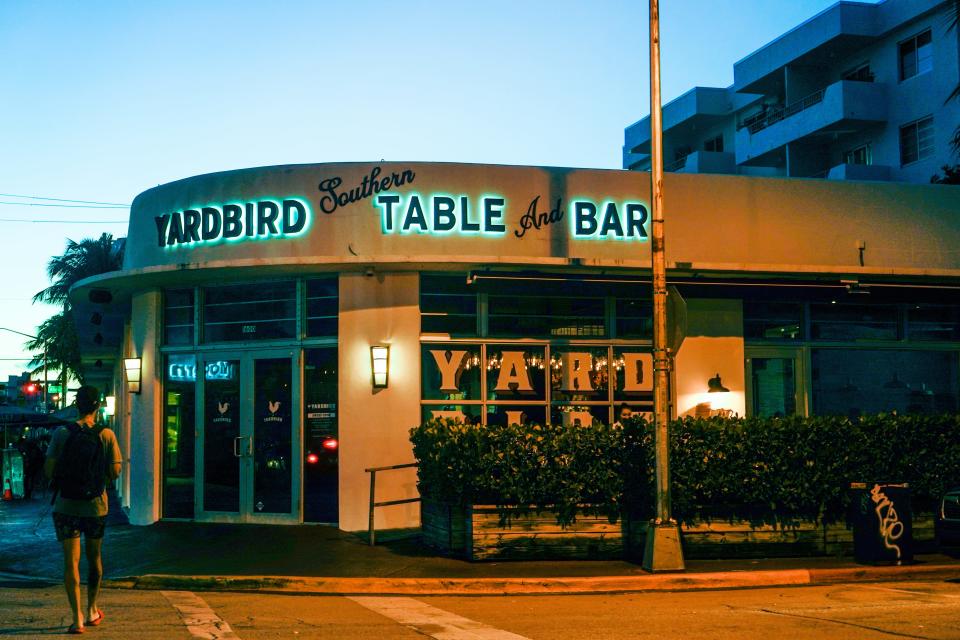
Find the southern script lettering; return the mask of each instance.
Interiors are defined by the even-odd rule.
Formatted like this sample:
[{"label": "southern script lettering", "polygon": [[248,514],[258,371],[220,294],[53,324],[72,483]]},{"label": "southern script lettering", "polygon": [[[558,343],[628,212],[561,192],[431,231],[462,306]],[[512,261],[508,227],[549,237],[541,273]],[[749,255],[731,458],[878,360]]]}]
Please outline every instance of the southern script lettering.
[{"label": "southern script lettering", "polygon": [[326,214],[331,214],[339,207],[371,197],[374,193],[378,193],[413,182],[415,178],[415,173],[408,169],[398,173],[392,173],[388,176],[380,177],[382,171],[379,166],[374,166],[369,175],[364,177],[359,185],[346,191],[338,191],[342,184],[342,179],[338,177],[328,178],[320,181],[318,187],[322,194],[319,202],[321,210]]}]

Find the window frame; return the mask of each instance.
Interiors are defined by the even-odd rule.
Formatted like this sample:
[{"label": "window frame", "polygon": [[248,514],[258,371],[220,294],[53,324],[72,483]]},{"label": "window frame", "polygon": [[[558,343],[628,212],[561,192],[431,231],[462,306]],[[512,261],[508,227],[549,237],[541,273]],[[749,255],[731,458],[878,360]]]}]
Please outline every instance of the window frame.
[{"label": "window frame", "polygon": [[[898,73],[898,79],[901,83],[915,77],[930,73],[933,69],[933,50],[932,29],[928,27],[922,31],[897,43]],[[929,36],[929,41],[922,46],[930,46],[930,53],[929,57],[930,61],[929,68],[921,71],[920,66],[920,46],[918,43],[922,36]],[[914,55],[912,73],[906,74],[907,71],[904,66],[904,47],[911,44]]]},{"label": "window frame", "polygon": [[[899,126],[899,138],[900,166],[905,167],[926,160],[935,156],[934,127],[934,119],[932,113]],[[913,132],[912,136],[916,151],[916,158],[909,160],[905,160],[904,134],[912,128]],[[926,123],[929,122],[929,126],[924,128],[929,129],[931,142],[928,147],[921,147],[921,123]],[[927,155],[921,155],[921,148],[929,149]]]}]

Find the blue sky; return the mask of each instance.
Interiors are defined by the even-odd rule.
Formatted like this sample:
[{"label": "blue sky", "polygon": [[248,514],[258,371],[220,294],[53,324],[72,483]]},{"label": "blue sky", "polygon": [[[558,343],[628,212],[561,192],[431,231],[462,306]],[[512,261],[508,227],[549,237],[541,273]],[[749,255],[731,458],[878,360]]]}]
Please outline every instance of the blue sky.
[{"label": "blue sky", "polygon": [[[648,113],[647,3],[641,1],[487,0],[483,2],[450,0],[395,2],[354,1],[56,1],[2,0],[0,8],[0,193],[125,203],[151,186],[200,173],[257,165],[388,159],[619,168],[624,127]],[[696,85],[725,86],[732,83],[732,63],[832,4],[832,0],[661,0],[662,76],[664,103]],[[64,251],[65,239],[126,234],[126,211],[0,205],[0,326],[29,333],[55,309],[29,302],[33,294],[46,286],[45,265],[50,256]],[[0,379],[23,370],[23,338],[0,330]],[[7,221],[17,219],[79,221],[74,224]],[[0,202],[32,202],[1,195]]]}]

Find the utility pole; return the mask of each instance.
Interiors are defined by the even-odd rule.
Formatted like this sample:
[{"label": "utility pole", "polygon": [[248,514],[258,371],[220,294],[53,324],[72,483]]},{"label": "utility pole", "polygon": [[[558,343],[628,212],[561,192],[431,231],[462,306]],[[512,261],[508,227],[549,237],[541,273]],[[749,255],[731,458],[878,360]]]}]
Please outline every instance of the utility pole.
[{"label": "utility pole", "polygon": [[[43,352],[43,379],[43,390],[44,412],[48,412],[48,387],[47,376],[48,372],[47,361],[47,349],[44,343]],[[36,340],[39,337],[4,327],[0,327],[0,330],[6,331],[26,337]]]},{"label": "utility pole", "polygon": [[650,62],[651,192],[653,328],[655,461],[656,501],[656,516],[647,529],[642,567],[650,572],[681,571],[685,569],[678,525],[671,514],[669,459],[670,443],[669,439],[670,399],[669,387],[672,356],[667,344],[667,293],[662,184],[663,172],[662,117],[660,88],[660,45],[658,0],[650,0],[649,11]]}]

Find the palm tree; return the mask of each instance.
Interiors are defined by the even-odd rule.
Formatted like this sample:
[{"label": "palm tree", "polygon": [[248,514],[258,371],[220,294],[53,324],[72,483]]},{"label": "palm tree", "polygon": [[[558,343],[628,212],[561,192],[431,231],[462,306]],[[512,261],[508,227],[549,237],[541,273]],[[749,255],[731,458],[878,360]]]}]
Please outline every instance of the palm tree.
[{"label": "palm tree", "polygon": [[[78,282],[89,277],[120,269],[122,265],[125,242],[125,238],[114,239],[110,233],[103,233],[98,239],[82,239],[79,243],[68,239],[65,252],[61,255],[52,257],[46,268],[52,284],[35,295],[33,301],[60,305],[62,310],[44,321],[37,329],[37,338],[27,344],[28,349],[41,351],[34,355],[32,366],[42,364],[45,350],[47,366],[59,368],[61,387],[64,391],[70,374],[82,382],[81,360],[78,341],[69,300],[69,291]],[[65,398],[65,392],[61,397],[62,402]]]},{"label": "palm tree", "polygon": [[121,269],[125,242],[125,238],[114,239],[110,233],[103,233],[98,239],[85,239],[78,242],[68,239],[66,250],[63,255],[51,257],[47,267],[47,272],[52,282],[51,286],[37,293],[33,298],[34,302],[45,302],[69,307],[68,297],[70,288],[80,280],[107,272]]}]

